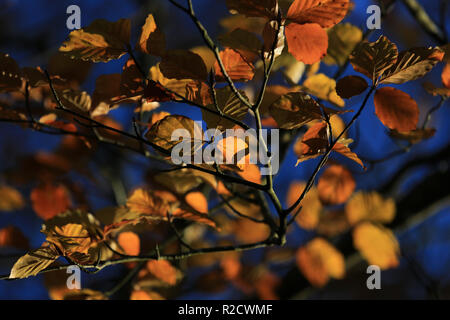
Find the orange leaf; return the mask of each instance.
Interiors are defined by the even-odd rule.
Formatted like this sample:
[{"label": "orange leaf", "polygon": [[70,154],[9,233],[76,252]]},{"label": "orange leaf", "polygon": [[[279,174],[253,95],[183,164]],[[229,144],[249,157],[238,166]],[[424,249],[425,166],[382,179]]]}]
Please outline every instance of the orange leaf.
[{"label": "orange leaf", "polygon": [[345,207],[345,212],[348,220],[351,225],[354,225],[361,221],[365,220],[383,223],[391,223],[395,216],[396,210],[395,202],[392,198],[385,199],[379,194],[376,192],[365,192],[359,191],[349,200]]},{"label": "orange leaf", "polygon": [[327,33],[319,24],[311,23],[301,25],[296,23],[288,24],[285,29],[286,38],[290,52],[297,60],[305,63],[306,64],[312,64],[318,62],[326,55],[328,47],[328,37]]},{"label": "orange leaf", "polygon": [[160,56],[164,55],[165,51],[166,43],[165,36],[157,26],[152,14],[149,14],[146,19],[144,26],[142,28],[141,34],[138,42],[136,48],[145,53],[151,54],[153,55]]},{"label": "orange leaf", "polygon": [[196,191],[195,191],[188,193],[185,197],[185,201],[194,209],[198,212],[201,213],[208,213],[208,203],[206,198],[203,193]]},{"label": "orange leaf", "polygon": [[70,207],[71,203],[69,195],[66,188],[60,184],[56,185],[54,184],[48,183],[39,186],[33,189],[30,196],[32,204],[33,209],[39,217],[45,220],[49,219],[65,211]]},{"label": "orange leaf", "polygon": [[442,82],[446,88],[450,89],[450,63],[447,63],[444,68],[441,76],[442,80]]},{"label": "orange leaf", "polygon": [[159,293],[152,291],[149,292],[144,290],[136,290],[131,293],[130,300],[165,300]]},{"label": "orange leaf", "polygon": [[329,281],[330,277],[340,279],[344,277],[345,273],[345,263],[343,255],[333,246],[329,242],[322,238],[315,238],[306,245],[298,249],[296,256],[297,265],[302,272],[312,285],[318,287],[322,287]]},{"label": "orange leaf", "polygon": [[339,204],[346,202],[353,192],[356,186],[355,181],[350,171],[348,171],[345,167],[338,165],[333,165],[328,167],[319,179],[317,189],[318,187],[319,196],[322,202],[328,204],[334,205]]},{"label": "orange leaf", "polygon": [[374,99],[376,114],[382,123],[388,128],[397,130],[401,132],[407,132],[416,129],[419,118],[419,110],[416,101],[403,91],[390,87],[385,87],[376,91]]},{"label": "orange leaf", "polygon": [[153,275],[160,280],[170,285],[175,285],[177,281],[177,273],[178,273],[177,269],[172,266],[168,261],[164,260],[152,260],[147,262],[147,270]]},{"label": "orange leaf", "polygon": [[[254,68],[251,62],[247,62],[241,55],[241,54],[232,49],[226,49],[219,53],[226,71],[228,75],[232,80],[237,81],[245,81],[252,80],[254,75]],[[216,81],[226,81],[223,75],[217,60],[215,65]]]},{"label": "orange leaf", "polygon": [[117,240],[120,246],[124,251],[127,255],[135,256],[139,255],[140,251],[140,239],[138,235],[133,232],[124,232],[120,233]]},{"label": "orange leaf", "polygon": [[287,14],[287,19],[294,21],[299,24],[312,23],[316,23],[325,29],[333,26],[340,22],[346,15],[349,8],[350,0],[295,0],[290,7]]},{"label": "orange leaf", "polygon": [[[303,206],[300,212],[296,217],[296,221],[300,227],[307,230],[311,230],[316,228],[318,224],[320,218],[320,214],[322,210],[322,204],[319,199],[318,194],[317,188],[313,186],[305,196],[299,206]],[[289,207],[294,204],[306,187],[306,183],[302,182],[298,182],[294,181],[289,187],[286,202]],[[293,212],[297,211],[298,207],[296,207]]]}]

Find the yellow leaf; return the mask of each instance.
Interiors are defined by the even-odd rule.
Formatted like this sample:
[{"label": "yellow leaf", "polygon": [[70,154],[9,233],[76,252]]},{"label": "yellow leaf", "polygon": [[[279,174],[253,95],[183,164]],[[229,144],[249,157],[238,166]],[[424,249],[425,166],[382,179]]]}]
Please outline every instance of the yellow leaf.
[{"label": "yellow leaf", "polygon": [[166,47],[166,43],[165,36],[157,26],[152,14],[149,14],[146,19],[144,26],[142,28],[141,34],[136,48],[145,53],[154,55],[159,56],[163,56],[165,52]]},{"label": "yellow leaf", "polygon": [[374,191],[372,192],[367,192],[359,191],[352,197],[346,205],[345,210],[347,218],[350,224],[354,225],[360,221],[365,220],[383,223],[390,223],[395,217],[396,208],[394,200],[390,198],[384,200],[381,195]]},{"label": "yellow leaf", "polygon": [[327,55],[324,57],[323,62],[329,65],[336,64],[340,66],[345,64],[349,56],[357,45],[362,41],[363,37],[363,32],[357,27],[349,23],[341,23],[328,30],[329,44]]},{"label": "yellow leaf", "polygon": [[345,103],[343,99],[337,94],[336,89],[336,81],[330,78],[323,73],[319,73],[312,76],[306,79],[303,83],[303,89],[308,93],[320,99],[328,101],[339,107],[344,107]]},{"label": "yellow leaf", "polygon": [[9,278],[24,278],[37,275],[41,271],[48,267],[52,263],[59,257],[59,255],[54,246],[44,245],[41,248],[33,250],[29,252],[25,255],[18,259],[11,270]]},{"label": "yellow leaf", "polygon": [[[300,205],[302,208],[300,212],[296,217],[296,221],[302,229],[311,230],[317,227],[322,209],[322,205],[319,199],[317,188],[313,186],[306,195],[299,206],[297,206],[292,212],[296,212]],[[286,203],[289,206],[293,205],[300,196],[304,189],[307,183],[301,182],[292,182],[288,190]]]},{"label": "yellow leaf", "polygon": [[369,264],[379,266],[381,270],[398,267],[399,263],[398,259],[400,252],[399,245],[397,240],[391,230],[380,226],[377,226],[369,222],[363,222],[356,227],[353,232],[353,241],[355,248],[357,248]]},{"label": "yellow leaf", "polygon": [[22,196],[20,192],[9,186],[4,185],[0,186],[0,211],[13,211],[18,210],[23,208],[25,204]]}]

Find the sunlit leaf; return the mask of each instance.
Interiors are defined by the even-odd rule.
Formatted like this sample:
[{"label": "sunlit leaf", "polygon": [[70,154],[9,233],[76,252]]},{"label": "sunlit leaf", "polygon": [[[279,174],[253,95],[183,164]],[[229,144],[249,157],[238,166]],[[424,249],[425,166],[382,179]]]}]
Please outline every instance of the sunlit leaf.
[{"label": "sunlit leaf", "polygon": [[162,281],[170,285],[175,285],[180,277],[179,271],[174,267],[168,261],[164,260],[149,260],[146,266],[148,271],[157,278]]},{"label": "sunlit leaf", "polygon": [[390,198],[385,199],[378,193],[374,191],[372,192],[367,192],[359,191],[352,197],[346,205],[345,210],[348,221],[353,225],[360,221],[365,220],[383,223],[390,223],[394,219],[396,211],[396,206],[394,200]]},{"label": "sunlit leaf", "polygon": [[339,107],[344,107],[345,103],[340,96],[339,97],[336,91],[336,81],[322,73],[319,73],[309,77],[303,82],[302,86],[303,90],[309,94],[314,96],[322,100],[328,101]]},{"label": "sunlit leaf", "polygon": [[326,54],[328,47],[328,36],[325,30],[319,25],[315,23],[300,24],[292,23],[285,27],[286,40],[288,44],[289,51],[297,60],[305,63],[306,64],[312,64],[321,60]]},{"label": "sunlit leaf", "polygon": [[166,46],[166,42],[164,33],[157,27],[155,20],[152,14],[149,14],[146,19],[145,23],[142,28],[141,34],[137,43],[136,48],[145,53],[154,55],[158,56],[162,56],[165,54]]},{"label": "sunlit leaf", "polygon": [[357,45],[362,41],[363,37],[363,32],[357,27],[349,23],[341,23],[328,30],[329,44],[327,54],[323,60],[327,64],[336,64],[340,66],[344,65],[347,62],[348,58]]},{"label": "sunlit leaf", "polygon": [[123,232],[119,234],[117,241],[120,246],[123,250],[124,253],[131,256],[135,256],[139,255],[140,251],[140,240],[139,236],[135,233],[130,231],[126,232]]},{"label": "sunlit leaf", "polygon": [[19,191],[12,187],[5,185],[0,185],[0,211],[13,211],[22,209],[25,205],[25,203],[24,199],[22,195]]},{"label": "sunlit leaf", "polygon": [[45,220],[49,219],[60,213],[64,212],[70,207],[71,203],[70,197],[67,190],[63,185],[59,185],[49,183],[43,184],[33,189],[31,193],[30,197],[32,204],[33,209],[39,217]]},{"label": "sunlit leaf", "polygon": [[60,256],[53,245],[43,245],[41,248],[33,250],[29,252],[25,255],[18,259],[12,268],[10,274],[9,278],[26,278],[30,276],[34,276],[46,268],[56,260]]},{"label": "sunlit leaf", "polygon": [[349,199],[353,192],[356,186],[355,181],[350,171],[344,167],[340,165],[330,165],[324,172],[319,179],[317,187],[321,201],[326,204],[336,205],[337,204],[341,204],[345,202]]},{"label": "sunlit leaf", "polygon": [[307,0],[309,1],[301,0],[295,0],[291,5],[287,13],[287,19],[294,21],[299,24],[312,23],[316,23],[325,29],[333,26],[340,22],[346,15],[349,7],[349,0]]},{"label": "sunlit leaf", "polygon": [[[251,62],[246,61],[241,54],[236,51],[232,49],[226,49],[220,53],[220,57],[224,66],[225,70],[230,78],[235,81],[245,81],[252,80],[254,75],[254,68]],[[215,73],[217,81],[225,81],[225,78],[217,61],[215,67]]]},{"label": "sunlit leaf", "polygon": [[416,129],[419,118],[419,109],[415,100],[408,94],[395,88],[389,87],[384,87],[377,90],[374,97],[375,111],[376,114],[382,123],[388,128],[397,130],[401,132],[407,132]]},{"label": "sunlit leaf", "polygon": [[398,242],[391,230],[380,226],[375,225],[369,222],[365,222],[358,225],[353,232],[353,241],[355,248],[359,250],[361,254],[367,261],[371,265],[377,265],[383,270],[397,267],[399,264],[399,257],[400,251]]},{"label": "sunlit leaf", "polygon": [[[309,230],[315,229],[317,227],[322,209],[322,204],[319,199],[317,187],[313,186],[304,197],[299,206],[298,206],[292,211],[295,213],[301,205],[302,208],[296,218],[298,225],[304,229]],[[289,207],[295,203],[300,196],[304,190],[307,184],[303,182],[299,182],[294,181],[290,185],[288,190],[286,202]]]}]

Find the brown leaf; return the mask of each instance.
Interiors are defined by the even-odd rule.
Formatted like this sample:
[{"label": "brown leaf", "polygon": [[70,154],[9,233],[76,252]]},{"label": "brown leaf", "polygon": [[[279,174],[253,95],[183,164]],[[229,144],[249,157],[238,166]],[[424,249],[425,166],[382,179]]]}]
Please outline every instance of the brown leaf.
[{"label": "brown leaf", "polygon": [[392,137],[396,139],[404,140],[408,141],[413,144],[419,143],[420,142],[424,140],[432,138],[435,134],[436,133],[436,129],[431,128],[428,128],[424,129],[417,129],[407,132],[399,132],[395,130],[391,130],[389,134]]},{"label": "brown leaf", "polygon": [[356,186],[355,181],[350,171],[349,171],[344,167],[340,165],[332,165],[327,168],[319,179],[317,187],[319,194],[320,199],[323,203],[332,205],[341,204],[345,202],[349,199],[353,192]]},{"label": "brown leaf", "polygon": [[349,8],[349,0],[307,0],[309,1],[301,0],[295,0],[291,5],[287,13],[287,19],[294,21],[299,24],[312,23],[316,23],[325,29],[333,26],[340,22],[346,15]]},{"label": "brown leaf", "polygon": [[391,42],[386,36],[381,36],[376,42],[369,42],[365,41],[359,44],[352,53],[350,57],[350,61],[355,71],[362,73],[375,83],[380,76],[397,62],[398,54],[398,50],[395,44]]},{"label": "brown leaf", "polygon": [[392,67],[385,71],[381,78],[380,83],[387,84],[402,84],[406,82],[415,80],[424,76],[441,60],[436,56],[440,50],[429,48],[414,48],[400,53],[397,61]]},{"label": "brown leaf", "polygon": [[59,50],[74,58],[86,60],[94,62],[107,62],[113,59],[117,59],[126,53],[126,47],[129,43],[130,39],[130,20],[126,19],[121,19],[116,22],[112,22],[102,19],[97,19],[87,27],[77,30],[72,31],[69,35],[69,39],[63,43]]},{"label": "brown leaf", "polygon": [[374,98],[375,110],[376,114],[382,123],[388,128],[397,130],[401,132],[407,132],[416,129],[419,118],[419,110],[416,101],[403,91],[390,87],[384,87],[376,91]]},{"label": "brown leaf", "polygon": [[207,78],[208,74],[205,64],[200,56],[190,51],[184,50],[175,50],[171,51],[168,51],[160,63],[159,67],[164,77],[178,80],[187,79],[204,80]]},{"label": "brown leaf", "polygon": [[[262,48],[262,44],[259,38],[253,33],[243,29],[237,28],[232,31],[221,36],[219,38],[220,43],[224,46],[235,50],[242,54],[248,61],[252,61],[258,54]],[[215,63],[215,57],[214,60]]]},{"label": "brown leaf", "polygon": [[318,62],[326,55],[328,47],[328,36],[325,30],[319,25],[315,23],[300,24],[294,23],[290,23],[285,28],[285,33],[290,53],[299,61],[303,62],[306,64],[312,64]]},{"label": "brown leaf", "polygon": [[359,95],[365,91],[368,87],[367,81],[358,76],[347,76],[342,78],[337,82],[336,89],[337,94],[344,99],[348,99],[355,96]]},{"label": "brown leaf", "polygon": [[157,27],[156,23],[152,14],[149,14],[146,19],[145,23],[142,28],[141,34],[137,44],[136,43],[136,48],[142,52],[153,55],[158,56],[164,56],[166,49],[166,42],[164,33]]},{"label": "brown leaf", "polygon": [[[251,62],[246,61],[241,54],[232,49],[226,49],[220,52],[220,57],[223,63],[225,70],[230,78],[235,81],[245,81],[252,80],[254,75],[254,67]],[[225,81],[225,78],[217,61],[215,67],[216,81]]]}]

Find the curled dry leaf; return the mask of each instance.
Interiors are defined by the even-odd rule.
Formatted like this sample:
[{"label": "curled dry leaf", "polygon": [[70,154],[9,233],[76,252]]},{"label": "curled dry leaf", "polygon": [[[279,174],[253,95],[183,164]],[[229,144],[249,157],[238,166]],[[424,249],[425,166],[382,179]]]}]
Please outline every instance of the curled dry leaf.
[{"label": "curled dry leaf", "polygon": [[[313,186],[308,192],[305,196],[300,204],[292,211],[296,213],[300,205],[302,208],[296,218],[296,221],[299,226],[306,230],[312,230],[316,228],[318,224],[323,207],[321,202],[319,199],[317,187]],[[293,181],[289,187],[286,200],[288,207],[294,204],[300,196],[304,190],[306,186],[306,182],[299,182]]]},{"label": "curled dry leaf", "polygon": [[375,225],[369,222],[364,222],[356,226],[356,227],[353,231],[353,241],[355,248],[359,250],[361,254],[367,261],[371,265],[377,265],[383,270],[397,267],[399,264],[399,260],[400,250],[398,242],[391,230],[380,226]]},{"label": "curled dry leaf", "polygon": [[342,78],[337,82],[336,89],[337,94],[344,99],[348,99],[355,96],[359,95],[365,91],[368,87],[367,81],[358,76],[347,76]]},{"label": "curled dry leaf", "polygon": [[344,256],[333,246],[329,242],[322,238],[315,238],[303,247],[299,248],[296,254],[296,259],[297,265],[301,271],[313,286],[322,287],[328,282],[330,278],[340,279],[344,277],[345,273],[345,263]]},{"label": "curled dry leaf", "polygon": [[401,132],[407,132],[416,129],[419,118],[419,109],[416,101],[403,91],[390,87],[384,87],[376,91],[374,98],[375,110],[376,114],[382,123],[388,128],[397,130]]},{"label": "curled dry leaf", "polygon": [[347,201],[350,197],[355,189],[356,185],[355,181],[350,171],[344,167],[340,165],[332,165],[327,168],[319,179],[317,187],[320,199],[323,203],[332,205],[341,204]]},{"label": "curled dry leaf", "polygon": [[59,50],[73,58],[81,59],[96,62],[107,62],[113,59],[117,59],[126,53],[126,47],[129,43],[130,39],[130,20],[126,19],[121,19],[116,22],[112,22],[102,19],[97,19],[87,27],[77,30],[72,31],[69,35],[69,39],[63,43]]},{"label": "curled dry leaf", "polygon": [[354,225],[359,222],[364,220],[382,223],[390,223],[394,219],[396,211],[396,206],[394,200],[390,198],[384,199],[381,195],[374,191],[370,192],[359,191],[346,203],[345,211],[347,218],[350,224]]}]

